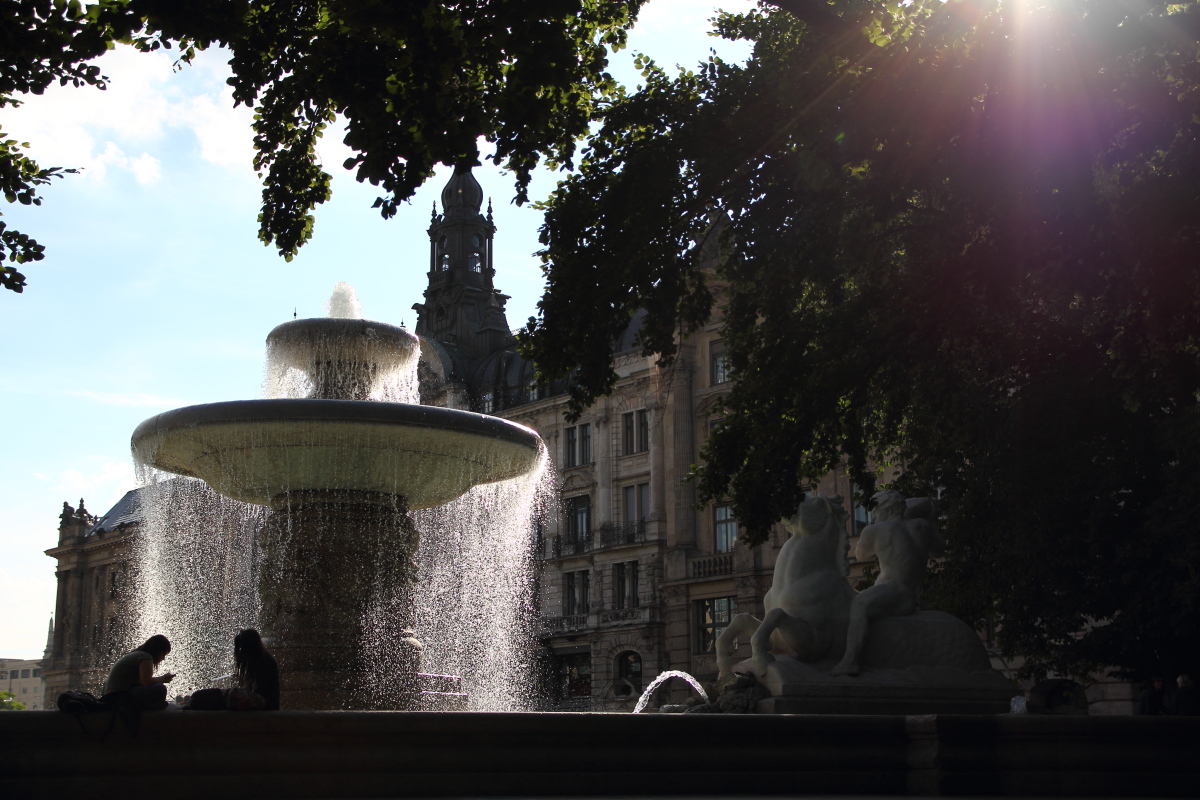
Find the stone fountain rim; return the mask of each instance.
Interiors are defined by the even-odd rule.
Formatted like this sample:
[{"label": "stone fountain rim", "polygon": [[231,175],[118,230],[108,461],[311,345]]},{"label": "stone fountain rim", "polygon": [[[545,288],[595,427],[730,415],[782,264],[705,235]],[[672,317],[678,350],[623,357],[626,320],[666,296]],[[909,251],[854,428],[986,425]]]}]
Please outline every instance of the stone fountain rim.
[{"label": "stone fountain rim", "polygon": [[524,425],[505,419],[470,411],[412,404],[354,400],[276,398],[266,399],[225,401],[187,406],[160,413],[143,421],[131,435],[131,444],[135,453],[139,451],[139,441],[158,434],[188,428],[246,422],[304,421],[394,425],[431,428],[497,438],[535,450],[539,447],[540,438],[536,432]]},{"label": "stone fountain rim", "polygon": [[395,341],[401,341],[413,345],[418,344],[418,337],[406,328],[379,321],[363,319],[326,317],[309,318],[289,320],[274,327],[267,335],[267,342],[280,341],[335,329],[345,333],[366,335],[367,329],[375,329],[378,336]]}]

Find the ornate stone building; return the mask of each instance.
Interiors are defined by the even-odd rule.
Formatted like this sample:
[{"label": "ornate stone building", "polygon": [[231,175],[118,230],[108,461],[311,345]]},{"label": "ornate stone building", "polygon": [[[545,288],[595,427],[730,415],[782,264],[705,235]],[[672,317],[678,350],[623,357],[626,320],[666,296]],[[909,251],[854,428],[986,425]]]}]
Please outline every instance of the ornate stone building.
[{"label": "ornate stone building", "polygon": [[45,552],[57,561],[57,594],[54,625],[45,660],[46,699],[51,705],[60,692],[70,688],[98,692],[116,654],[113,650],[121,639],[121,627],[126,621],[121,591],[130,575],[131,535],[140,521],[137,490],[131,490],[103,517],[91,516],[81,499],[77,509],[64,502],[59,527],[58,544]]}]

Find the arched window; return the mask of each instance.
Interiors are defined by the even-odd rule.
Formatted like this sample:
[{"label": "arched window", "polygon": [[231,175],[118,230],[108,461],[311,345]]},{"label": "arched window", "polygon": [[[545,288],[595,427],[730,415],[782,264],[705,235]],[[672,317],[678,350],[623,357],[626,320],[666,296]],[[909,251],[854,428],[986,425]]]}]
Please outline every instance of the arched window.
[{"label": "arched window", "polygon": [[441,267],[442,271],[450,271],[450,254],[443,254],[441,261]]},{"label": "arched window", "polygon": [[481,258],[479,252],[471,252],[468,258],[468,262],[470,270],[477,273],[481,271]]},{"label": "arched window", "polygon": [[642,690],[642,658],[636,651],[626,651],[618,655],[616,661],[616,680],[614,684],[614,694],[620,696],[640,695]]}]

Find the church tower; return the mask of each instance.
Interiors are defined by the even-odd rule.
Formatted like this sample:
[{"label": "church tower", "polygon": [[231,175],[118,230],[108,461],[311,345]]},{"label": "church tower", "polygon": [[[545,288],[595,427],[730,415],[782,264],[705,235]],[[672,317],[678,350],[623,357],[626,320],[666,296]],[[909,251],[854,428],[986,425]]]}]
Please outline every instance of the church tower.
[{"label": "church tower", "polygon": [[486,217],[480,213],[483,199],[482,189],[468,168],[457,168],[441,194],[442,215],[437,215],[436,203],[429,232],[430,239],[430,259],[425,302],[412,306],[417,312],[416,333],[428,339],[463,350],[475,358],[481,358],[508,343],[511,337],[505,313],[506,296],[494,288],[493,239],[495,231],[490,202]]}]

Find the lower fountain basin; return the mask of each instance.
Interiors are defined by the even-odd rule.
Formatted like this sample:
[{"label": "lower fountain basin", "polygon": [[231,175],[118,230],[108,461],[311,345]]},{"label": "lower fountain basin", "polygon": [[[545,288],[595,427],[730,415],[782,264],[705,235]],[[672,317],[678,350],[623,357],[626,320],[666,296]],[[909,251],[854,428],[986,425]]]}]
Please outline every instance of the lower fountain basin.
[{"label": "lower fountain basin", "polygon": [[146,420],[132,434],[133,454],[140,462],[168,472],[200,478],[218,492],[235,500],[278,508],[286,504],[288,493],[355,492],[405,496],[410,510],[449,503],[476,485],[517,477],[533,469],[539,457],[540,439],[532,429],[500,418],[458,410],[407,404],[344,400],[274,399],[222,402],[174,409]]}]

